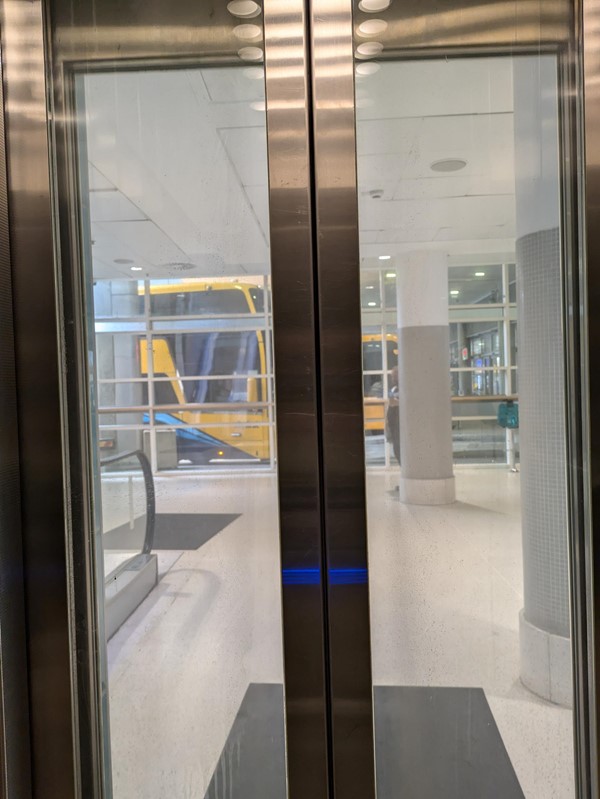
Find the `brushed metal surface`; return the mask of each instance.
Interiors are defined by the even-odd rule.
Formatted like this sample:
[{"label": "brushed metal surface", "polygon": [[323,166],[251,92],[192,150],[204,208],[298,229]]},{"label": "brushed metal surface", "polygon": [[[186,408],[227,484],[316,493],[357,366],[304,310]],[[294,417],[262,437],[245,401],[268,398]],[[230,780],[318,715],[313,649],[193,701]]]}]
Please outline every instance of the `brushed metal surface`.
[{"label": "brushed metal surface", "polygon": [[[284,639],[288,788],[290,799],[323,798],[329,796],[327,695],[323,589],[321,502],[321,468],[319,460],[318,378],[315,347],[315,303],[313,265],[313,212],[311,198],[311,167],[306,20],[303,0],[265,0],[264,9],[272,287],[273,295],[275,373],[277,405],[277,435]],[[292,579],[292,575],[319,575],[317,580]]]},{"label": "brushed metal surface", "polygon": [[[438,55],[443,51],[453,51],[473,54],[479,49],[513,52],[522,49],[554,49],[558,43],[566,44],[571,41],[573,25],[573,0],[418,0],[403,0],[393,4],[380,15],[388,22],[388,28],[376,37],[384,46],[384,52],[393,58],[395,53],[416,54],[430,50]],[[355,26],[374,16],[360,10],[355,2]]]},{"label": "brushed metal surface", "polygon": [[367,799],[375,794],[371,661],[366,526],[365,468],[363,420],[358,222],[354,96],[353,32],[351,7],[347,0],[311,0],[311,15],[315,188],[319,316],[320,410],[322,417],[323,500],[328,578],[329,668],[331,692],[333,793],[341,799]]},{"label": "brushed metal surface", "polygon": [[76,796],[78,758],[74,748],[75,709],[73,692],[68,583],[71,574],[65,540],[67,502],[63,475],[64,459],[61,355],[58,340],[58,302],[54,266],[44,66],[44,46],[41,2],[3,3],[1,21],[5,75],[5,102],[6,138],[9,156],[8,187],[19,427],[18,431],[21,469],[21,510],[26,602],[27,650],[29,673],[32,788],[34,797],[69,799]]},{"label": "brushed metal surface", "polygon": [[[4,114],[0,118],[0,563],[3,567],[0,582],[0,795],[8,799],[26,799],[31,796],[28,689],[27,682],[23,560],[21,527],[20,478],[12,295]],[[4,108],[2,63],[0,59],[0,108]]]},{"label": "brushed metal surface", "polygon": [[579,27],[578,45],[583,51],[583,74],[578,73],[582,81],[572,80],[571,85],[573,97],[580,98],[583,89],[584,108],[583,127],[576,140],[579,158],[578,165],[583,166],[584,192],[580,217],[583,250],[582,293],[578,300],[578,310],[582,317],[581,354],[583,380],[580,386],[580,403],[583,407],[582,422],[583,456],[578,464],[583,485],[579,492],[579,505],[585,503],[580,515],[586,524],[586,532],[575,555],[574,565],[580,579],[574,602],[575,622],[578,626],[577,653],[575,664],[578,724],[575,741],[578,745],[580,788],[596,799],[600,794],[600,768],[598,754],[600,735],[600,715],[598,705],[600,694],[600,563],[600,399],[600,316],[597,311],[600,305],[600,0],[583,0],[577,4]]}]

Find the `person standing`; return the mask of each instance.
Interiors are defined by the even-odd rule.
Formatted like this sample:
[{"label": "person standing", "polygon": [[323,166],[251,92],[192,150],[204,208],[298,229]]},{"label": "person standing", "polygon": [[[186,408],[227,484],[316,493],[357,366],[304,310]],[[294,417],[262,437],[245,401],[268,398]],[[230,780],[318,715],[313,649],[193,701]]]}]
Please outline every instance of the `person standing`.
[{"label": "person standing", "polygon": [[389,380],[388,403],[386,415],[386,437],[387,441],[392,443],[394,456],[400,466],[400,436],[399,413],[398,367],[394,366],[391,370]]}]

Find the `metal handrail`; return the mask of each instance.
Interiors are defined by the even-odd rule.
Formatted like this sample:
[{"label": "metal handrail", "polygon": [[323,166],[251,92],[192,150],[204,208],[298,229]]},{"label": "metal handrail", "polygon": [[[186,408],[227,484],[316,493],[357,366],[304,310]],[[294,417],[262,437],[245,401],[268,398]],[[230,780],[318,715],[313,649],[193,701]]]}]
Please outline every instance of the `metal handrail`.
[{"label": "metal handrail", "polygon": [[154,538],[156,514],[156,501],[154,481],[150,462],[144,452],[140,450],[131,450],[105,457],[100,460],[100,466],[103,467],[129,458],[136,457],[140,464],[144,480],[146,496],[146,528],[143,548],[141,554],[148,554],[152,551],[154,543]]}]

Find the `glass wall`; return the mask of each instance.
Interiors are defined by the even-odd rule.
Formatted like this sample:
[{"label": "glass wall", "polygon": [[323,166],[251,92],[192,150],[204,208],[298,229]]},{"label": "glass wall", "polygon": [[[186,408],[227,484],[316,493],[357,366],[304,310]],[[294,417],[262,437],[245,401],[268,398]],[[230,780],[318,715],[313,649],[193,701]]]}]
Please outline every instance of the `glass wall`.
[{"label": "glass wall", "polygon": [[[182,68],[158,62],[151,68],[99,70],[77,74],[79,207],[89,331],[91,439],[95,447],[96,535],[101,571],[98,600],[103,610],[106,645],[110,778],[115,799],[213,796],[286,795],[279,536],[275,448],[266,127],[261,12],[246,21],[247,3],[231,2],[218,30],[238,44],[226,61]],[[240,742],[259,739],[267,723],[266,766],[257,770],[250,745],[240,756]],[[240,469],[264,465],[270,469]]]},{"label": "glass wall", "polygon": [[366,461],[390,466],[367,474],[368,540],[378,796],[526,797],[532,799],[574,796],[571,648],[569,592],[561,257],[557,63],[552,55],[395,60],[393,26],[387,22],[389,3],[360,2],[355,15],[358,174],[365,421],[368,429]]},{"label": "glass wall", "polygon": [[[450,262],[448,267],[449,369],[452,398],[453,457],[456,463],[509,463],[513,468],[518,461],[518,429],[504,429],[498,422],[499,403],[517,403],[516,388],[517,369],[515,264],[492,264],[456,265]],[[390,403],[390,374],[398,359],[397,278],[397,259],[386,254],[362,259],[361,288],[366,451],[368,466],[394,466],[399,462],[394,452],[394,440],[386,416]]]},{"label": "glass wall", "polygon": [[96,346],[99,367],[100,447],[112,451],[129,445],[145,450],[155,472],[200,467],[261,465],[275,467],[274,430],[272,329],[268,275],[237,277],[232,276],[141,279],[137,281],[97,280],[94,287]]}]

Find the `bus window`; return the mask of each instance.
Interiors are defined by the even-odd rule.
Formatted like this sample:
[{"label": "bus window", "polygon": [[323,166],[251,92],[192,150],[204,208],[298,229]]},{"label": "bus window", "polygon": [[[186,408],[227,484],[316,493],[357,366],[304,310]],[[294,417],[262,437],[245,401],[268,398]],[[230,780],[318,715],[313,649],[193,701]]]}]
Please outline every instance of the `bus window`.
[{"label": "bus window", "polygon": [[[201,403],[242,402],[247,400],[248,377],[261,373],[258,340],[256,331],[232,332],[197,333],[170,335],[164,337],[169,349],[170,357],[180,377],[196,377],[201,378],[196,380],[187,380],[182,382],[185,400],[191,403]],[[201,379],[205,376],[221,376],[225,376],[221,379],[211,380]]]},{"label": "bus window", "polygon": [[210,314],[238,314],[251,312],[244,291],[236,289],[210,289],[212,290],[196,291],[183,290],[177,292],[151,293],[150,302],[152,316],[196,316]]},{"label": "bus window", "polygon": [[256,313],[264,313],[265,308],[264,299],[264,290],[256,287],[249,288],[249,293],[251,297],[254,304]]}]

